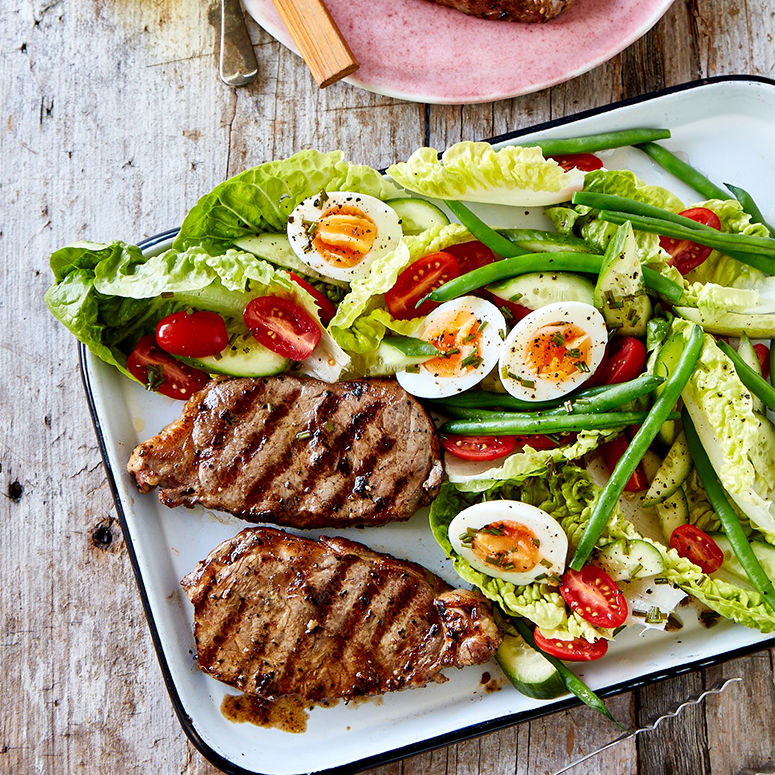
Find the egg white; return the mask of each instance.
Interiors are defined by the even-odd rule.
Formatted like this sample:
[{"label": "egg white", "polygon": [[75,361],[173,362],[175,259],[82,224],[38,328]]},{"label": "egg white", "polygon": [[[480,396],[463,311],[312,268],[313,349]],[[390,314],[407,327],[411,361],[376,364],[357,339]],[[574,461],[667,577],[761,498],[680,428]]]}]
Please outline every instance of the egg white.
[{"label": "egg white", "polygon": [[[512,396],[529,401],[542,401],[560,397],[569,393],[589,379],[603,360],[608,339],[608,335],[603,316],[594,306],[580,302],[558,302],[537,309],[518,322],[506,338],[499,360],[499,373],[504,387]],[[564,379],[540,377],[526,361],[525,354],[528,343],[536,331],[544,326],[559,322],[573,323],[588,334],[592,342],[589,353],[589,371],[573,374]]]},{"label": "egg white", "polygon": [[[290,214],[287,225],[287,233],[290,244],[297,257],[305,264],[323,276],[339,281],[350,282],[366,275],[375,260],[393,250],[399,245],[403,234],[399,217],[394,209],[377,198],[365,194],[350,192],[327,192],[325,200],[318,194],[299,203]],[[356,265],[349,267],[334,266],[315,249],[309,232],[310,224],[314,224],[332,208],[338,206],[348,206],[359,210],[373,221],[377,228],[377,237],[371,248]]]},{"label": "egg white", "polygon": [[[454,551],[468,562],[475,569],[491,577],[502,579],[519,586],[529,584],[542,575],[550,574],[559,576],[564,572],[568,549],[567,536],[558,522],[546,512],[534,506],[519,501],[501,500],[476,504],[459,513],[451,522],[447,533]],[[539,543],[540,561],[531,569],[520,572],[501,570],[479,558],[461,539],[469,528],[477,530],[498,521],[518,522],[532,531]]]},{"label": "egg white", "polygon": [[471,388],[480,382],[497,364],[506,328],[505,318],[495,305],[480,297],[466,296],[442,304],[427,315],[417,336],[428,341],[430,337],[425,334],[435,319],[451,311],[464,310],[474,315],[484,326],[480,332],[479,366],[469,367],[455,375],[449,377],[435,374],[429,366],[422,364],[412,370],[399,371],[396,375],[397,380],[406,391],[420,398],[441,398],[451,396]]}]

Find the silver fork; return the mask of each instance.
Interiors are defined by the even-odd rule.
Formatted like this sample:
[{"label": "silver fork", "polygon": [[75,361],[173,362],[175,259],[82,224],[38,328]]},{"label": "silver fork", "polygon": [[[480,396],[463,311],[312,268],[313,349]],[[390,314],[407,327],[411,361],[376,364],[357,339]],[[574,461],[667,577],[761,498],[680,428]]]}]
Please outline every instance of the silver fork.
[{"label": "silver fork", "polygon": [[553,773],[553,775],[561,775],[607,750],[626,740],[633,738],[642,733],[656,729],[665,720],[677,717],[684,708],[699,704],[708,696],[722,693],[731,683],[742,681],[741,677],[735,677],[726,680],[697,695],[691,696],[673,709],[659,717],[652,723],[624,733],[610,742],[579,758]]}]

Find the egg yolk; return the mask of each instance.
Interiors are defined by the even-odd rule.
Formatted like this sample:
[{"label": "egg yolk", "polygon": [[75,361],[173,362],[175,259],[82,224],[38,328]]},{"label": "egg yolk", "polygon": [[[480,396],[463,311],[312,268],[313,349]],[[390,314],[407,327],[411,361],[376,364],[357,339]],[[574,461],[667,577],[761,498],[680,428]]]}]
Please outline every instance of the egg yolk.
[{"label": "egg yolk", "polygon": [[592,340],[584,330],[572,323],[559,322],[542,326],[532,334],[526,346],[525,353],[526,364],[541,378],[565,380],[576,374],[589,371],[589,356]]},{"label": "egg yolk", "polygon": [[524,572],[532,570],[542,559],[539,547],[540,543],[532,530],[522,523],[511,521],[497,521],[478,529],[471,529],[461,537],[461,541],[468,546],[482,562],[505,571]]},{"label": "egg yolk", "polygon": [[311,242],[318,254],[328,263],[337,267],[355,267],[371,249],[378,235],[378,227],[372,219],[356,206],[338,205],[327,210],[316,222]]},{"label": "egg yolk", "polygon": [[481,322],[471,311],[458,309],[449,311],[436,317],[427,327],[422,336],[424,340],[434,345],[442,354],[423,363],[423,367],[436,377],[450,378],[458,375],[481,364]]}]

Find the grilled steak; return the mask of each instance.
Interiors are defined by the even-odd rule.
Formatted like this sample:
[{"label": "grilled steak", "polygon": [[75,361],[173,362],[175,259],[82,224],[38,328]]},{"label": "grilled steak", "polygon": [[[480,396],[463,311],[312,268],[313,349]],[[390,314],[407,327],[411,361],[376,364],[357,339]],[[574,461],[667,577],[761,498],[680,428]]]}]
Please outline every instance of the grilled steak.
[{"label": "grilled steak", "polygon": [[251,527],[219,545],[181,583],[195,608],[194,632],[199,667],[213,677],[248,694],[270,699],[293,694],[310,701],[356,698],[447,680],[440,672],[444,667],[460,667],[486,662],[499,646],[500,636],[488,603],[479,593],[455,588],[415,563],[403,561],[340,537],[322,537],[316,541],[266,527]]},{"label": "grilled steak", "polygon": [[554,18],[572,6],[575,0],[432,0],[436,3],[482,19],[518,22],[543,22]]},{"label": "grilled steak", "polygon": [[443,471],[439,455],[439,444],[432,421],[419,404],[393,380],[380,379],[330,384],[311,379],[282,376],[260,379],[235,379],[211,383],[189,400],[180,418],[134,450],[127,467],[144,493],[159,485],[159,501],[169,506],[201,504],[207,508],[226,511],[248,520],[303,528],[377,525],[408,518],[420,507],[430,502],[439,489]]}]

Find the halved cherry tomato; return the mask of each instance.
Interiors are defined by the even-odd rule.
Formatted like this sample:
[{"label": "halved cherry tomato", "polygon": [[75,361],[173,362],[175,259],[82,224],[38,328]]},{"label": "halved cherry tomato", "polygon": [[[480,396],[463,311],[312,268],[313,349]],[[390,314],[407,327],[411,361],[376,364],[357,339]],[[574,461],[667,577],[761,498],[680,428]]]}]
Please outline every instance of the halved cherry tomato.
[{"label": "halved cherry tomato", "polygon": [[556,448],[563,445],[569,444],[574,442],[577,434],[574,432],[569,433],[565,433],[554,436],[539,434],[519,435],[513,436],[516,445],[520,450],[528,445],[533,449],[537,451]]},{"label": "halved cherry tomato", "polygon": [[504,316],[509,327],[517,323],[533,311],[526,307],[510,300],[500,298],[486,289],[481,289],[481,291],[477,291],[475,295],[482,295],[500,309]]},{"label": "halved cherry tomato", "polygon": [[451,254],[457,259],[459,267],[459,271],[461,275],[465,274],[475,269],[480,268],[501,259],[491,249],[479,241],[475,240],[450,246],[444,249],[444,252]]},{"label": "halved cherry tomato", "polygon": [[472,436],[451,435],[442,437],[441,442],[444,449],[451,454],[462,459],[475,461],[479,460],[486,461],[495,460],[507,456],[514,450],[516,444],[514,436]]},{"label": "halved cherry tomato", "polygon": [[414,262],[400,273],[395,284],[385,295],[385,302],[391,314],[395,319],[404,320],[425,316],[439,305],[431,301],[426,301],[416,307],[417,302],[437,288],[459,275],[460,271],[457,259],[448,252],[438,252],[424,257]]},{"label": "halved cherry tomato", "polygon": [[182,363],[158,346],[154,335],[146,335],[141,338],[127,359],[127,370],[149,390],[155,391],[172,398],[186,400],[205,385],[210,379],[207,373]]},{"label": "halved cherry tomato", "polygon": [[606,628],[614,628],[623,624],[627,617],[628,607],[622,592],[610,576],[601,569],[592,565],[585,565],[580,571],[568,570],[561,576],[560,594],[568,605],[574,612],[594,626]]},{"label": "halved cherry tomato", "polygon": [[595,155],[591,153],[579,153],[573,154],[558,155],[550,157],[554,159],[566,172],[575,168],[585,172],[603,168],[603,162]]},{"label": "halved cherry tomato", "polygon": [[712,538],[694,525],[684,524],[675,528],[670,537],[670,546],[682,557],[686,558],[699,567],[705,573],[710,574],[717,570],[722,564],[724,559],[723,552]]},{"label": "halved cherry tomato", "polygon": [[251,300],[246,307],[243,314],[245,324],[257,341],[272,351],[292,360],[304,360],[313,352],[321,337],[321,330],[315,320],[300,306],[284,298],[275,296],[262,296]]},{"label": "halved cherry tomato", "polygon": [[571,640],[551,639],[545,637],[537,627],[533,633],[535,642],[539,649],[550,655],[565,661],[592,661],[603,657],[608,649],[608,642],[605,638],[598,639],[591,643],[584,638],[578,638]]},{"label": "halved cherry tomato", "polygon": [[613,338],[603,362],[595,374],[595,385],[612,385],[632,380],[641,374],[645,367],[647,355],[645,345],[638,339],[628,336],[622,336]]},{"label": "halved cherry tomato", "polygon": [[762,343],[758,343],[753,345],[753,346],[761,367],[762,375],[765,379],[768,379],[770,375],[770,349]]},{"label": "halved cherry tomato", "polygon": [[207,357],[221,352],[227,347],[229,339],[224,320],[218,313],[206,311],[196,311],[191,314],[181,311],[166,316],[156,326],[156,343],[168,353],[195,358]]},{"label": "halved cherry tomato", "polygon": [[[667,261],[668,265],[676,267],[681,274],[685,275],[703,263],[712,252],[712,248],[687,240],[682,240],[660,236],[660,246],[672,257]],[[720,231],[721,225],[718,217],[711,209],[700,207],[695,207],[678,213],[697,222],[710,226]]]},{"label": "halved cherry tomato", "polygon": [[303,279],[294,273],[288,272],[293,281],[310,294],[314,300],[318,308],[322,324],[327,325],[336,313],[336,309],[334,305],[325,295]]},{"label": "halved cherry tomato", "polygon": [[[624,435],[616,438],[602,445],[601,450],[602,457],[607,469],[611,473],[629,445],[629,439]],[[648,482],[641,462],[639,463],[625,486],[624,490],[628,492],[639,492],[648,488]]]}]

